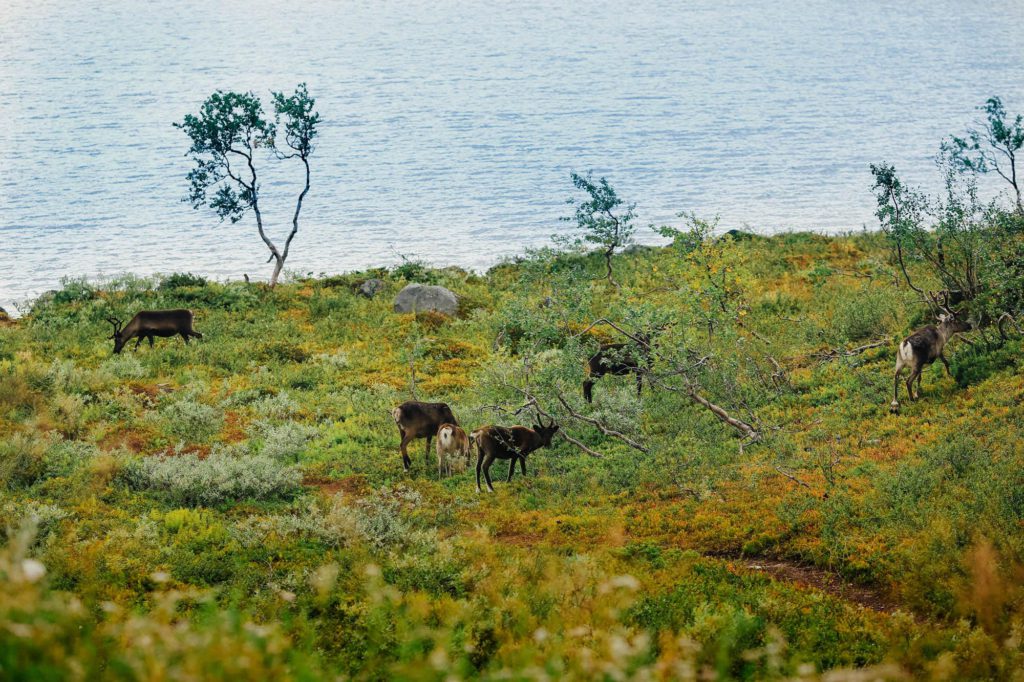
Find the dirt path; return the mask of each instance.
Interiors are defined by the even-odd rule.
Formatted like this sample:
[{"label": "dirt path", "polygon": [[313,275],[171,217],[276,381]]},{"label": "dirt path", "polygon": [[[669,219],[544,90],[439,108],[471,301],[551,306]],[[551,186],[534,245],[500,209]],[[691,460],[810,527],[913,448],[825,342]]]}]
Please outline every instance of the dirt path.
[{"label": "dirt path", "polygon": [[881,613],[891,613],[900,609],[900,605],[878,588],[852,584],[842,579],[838,574],[816,567],[778,559],[741,557],[735,556],[727,557],[717,556],[743,566],[747,569],[768,575],[775,580],[789,582],[801,587],[810,587],[841,599]]}]

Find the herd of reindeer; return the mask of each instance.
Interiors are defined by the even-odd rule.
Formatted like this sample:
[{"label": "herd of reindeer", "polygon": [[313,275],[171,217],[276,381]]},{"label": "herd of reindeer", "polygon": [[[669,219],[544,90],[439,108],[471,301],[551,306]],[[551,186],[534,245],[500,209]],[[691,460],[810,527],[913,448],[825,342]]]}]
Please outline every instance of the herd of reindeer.
[{"label": "herd of reindeer", "polygon": [[[426,458],[429,466],[431,441],[436,438],[436,458],[439,477],[463,472],[469,467],[474,443],[477,451],[476,470],[476,491],[481,492],[481,473],[489,491],[494,492],[489,471],[495,459],[509,461],[507,482],[512,480],[517,460],[525,476],[527,455],[549,445],[559,426],[552,420],[546,426],[540,416],[533,427],[486,425],[467,434],[459,425],[448,404],[407,401],[394,408],[391,413],[401,436],[400,449],[405,470],[409,470],[411,462],[407,452],[408,443],[417,439],[426,438]],[[952,372],[942,351],[953,335],[972,329],[969,322],[958,318],[954,311],[943,305],[935,325],[927,325],[917,330],[901,342],[897,351],[894,385],[894,398],[890,405],[891,412],[899,413],[899,377],[907,369],[906,387],[910,401],[920,397],[922,371],[939,359],[952,377]],[[140,311],[126,325],[116,318],[107,318],[113,326],[114,353],[119,353],[132,338],[136,339],[135,350],[146,338],[152,348],[155,337],[172,337],[179,334],[187,345],[191,338],[204,338],[193,327],[194,314],[188,309]],[[587,364],[587,377],[583,383],[583,397],[592,403],[595,381],[605,375],[622,376],[632,374],[636,377],[638,398],[642,391],[644,372],[650,369],[650,354],[623,343],[602,344]]]}]

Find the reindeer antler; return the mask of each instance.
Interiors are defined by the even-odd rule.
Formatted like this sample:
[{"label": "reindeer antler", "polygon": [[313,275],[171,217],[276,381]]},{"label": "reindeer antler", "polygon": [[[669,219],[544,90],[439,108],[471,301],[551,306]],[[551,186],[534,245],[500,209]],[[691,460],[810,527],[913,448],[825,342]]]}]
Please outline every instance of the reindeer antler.
[{"label": "reindeer antler", "polygon": [[115,334],[121,331],[121,329],[123,326],[123,322],[117,318],[109,317],[105,319],[113,325]]},{"label": "reindeer antler", "polygon": [[927,296],[935,308],[951,316],[955,316],[955,312],[948,307],[949,294],[947,290],[943,290],[937,293],[942,294],[943,300],[942,304],[939,301],[936,292],[928,291]]}]

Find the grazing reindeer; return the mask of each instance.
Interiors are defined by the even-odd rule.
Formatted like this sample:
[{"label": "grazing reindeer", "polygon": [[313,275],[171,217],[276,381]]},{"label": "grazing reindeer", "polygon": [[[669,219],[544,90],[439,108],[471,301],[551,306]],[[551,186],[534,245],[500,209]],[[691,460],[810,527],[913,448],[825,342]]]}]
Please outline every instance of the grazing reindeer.
[{"label": "grazing reindeer", "polygon": [[417,401],[407,401],[392,410],[392,416],[399,430],[401,438],[400,448],[405,471],[409,471],[411,461],[407,453],[407,446],[413,439],[426,438],[426,460],[429,464],[431,440],[437,433],[442,424],[458,424],[449,406],[444,403],[428,403]]},{"label": "grazing reindeer", "polygon": [[507,481],[511,482],[517,458],[521,465],[522,474],[526,476],[526,458],[528,454],[543,447],[550,446],[552,437],[560,427],[552,421],[546,427],[538,417],[538,423],[531,429],[520,426],[507,427],[490,425],[482,427],[472,433],[470,437],[476,444],[478,452],[476,470],[477,491],[481,493],[480,478],[482,470],[489,491],[494,492],[489,472],[489,468],[495,459],[510,459]]},{"label": "grazing reindeer", "polygon": [[187,345],[192,337],[203,338],[202,334],[193,329],[193,312],[186,309],[174,309],[172,310],[140,311],[125,325],[117,318],[106,318],[114,326],[114,332],[111,338],[115,341],[114,353],[119,354],[127,342],[133,338],[137,339],[135,349],[139,347],[143,339],[147,338],[152,349],[155,337],[168,337],[180,335]]},{"label": "grazing reindeer", "polygon": [[[889,409],[894,415],[899,413],[898,391],[900,376],[904,368],[910,368],[910,373],[906,381],[907,392],[910,400],[916,400],[921,394],[921,376],[924,368],[938,359],[943,363],[948,374],[953,377],[948,362],[943,354],[944,347],[952,336],[971,329],[971,323],[956,319],[956,314],[944,307],[945,312],[938,315],[939,324],[926,326],[916,331],[905,339],[900,345],[897,353],[894,384],[894,397]],[[917,380],[917,394],[913,390],[913,382]]]},{"label": "grazing reindeer", "polygon": [[463,429],[453,424],[447,423],[441,425],[437,432],[436,455],[437,453],[439,480],[454,473],[461,473],[468,468],[471,452],[471,447],[469,438]]},{"label": "grazing reindeer", "polygon": [[[605,375],[622,376],[633,373],[636,377],[638,399],[642,393],[643,379],[643,371],[649,367],[650,361],[646,347],[637,349],[636,344],[626,343],[601,344],[599,349],[588,361],[588,377],[583,383],[583,395],[588,403],[592,403],[592,389],[596,380]],[[641,336],[641,341],[648,342]]]}]

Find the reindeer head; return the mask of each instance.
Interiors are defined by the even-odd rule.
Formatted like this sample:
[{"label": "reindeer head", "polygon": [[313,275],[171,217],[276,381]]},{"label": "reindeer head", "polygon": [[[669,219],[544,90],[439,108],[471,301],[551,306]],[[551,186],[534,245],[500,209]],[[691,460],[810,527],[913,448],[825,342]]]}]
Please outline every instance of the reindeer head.
[{"label": "reindeer head", "polygon": [[540,436],[543,447],[549,447],[553,436],[559,430],[559,426],[551,419],[548,425],[545,426],[540,416],[538,416],[537,423],[533,426],[533,430]]},{"label": "reindeer head", "polygon": [[968,331],[972,329],[972,325],[969,320],[961,318],[958,312],[949,307],[949,291],[945,290],[941,292],[942,298],[941,303],[934,292],[928,292],[928,296],[933,305],[933,309],[937,311],[936,317],[938,322],[938,326],[946,339],[955,334]]},{"label": "reindeer head", "polygon": [[123,328],[123,323],[119,320],[115,318],[107,318],[107,321],[113,325],[113,333],[111,337],[108,337],[115,341],[114,352],[115,354],[119,354],[123,348],[126,342],[126,340],[122,337],[121,332]]},{"label": "reindeer head", "polygon": [[950,311],[938,314],[937,318],[941,329],[948,332],[947,336],[968,331],[972,329],[972,325],[969,320],[960,319],[955,312]]}]

